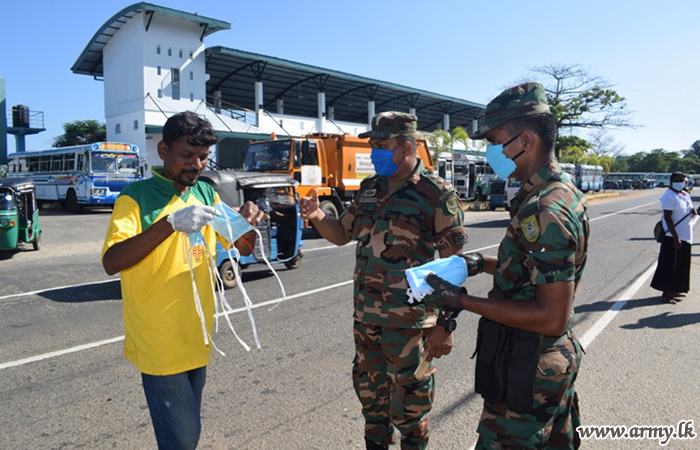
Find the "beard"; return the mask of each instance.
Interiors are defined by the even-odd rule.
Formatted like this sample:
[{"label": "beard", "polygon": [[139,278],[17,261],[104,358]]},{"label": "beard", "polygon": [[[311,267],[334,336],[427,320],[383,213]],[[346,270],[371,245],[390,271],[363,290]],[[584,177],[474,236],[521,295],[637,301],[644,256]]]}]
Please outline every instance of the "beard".
[{"label": "beard", "polygon": [[195,185],[201,172],[201,171],[193,169],[183,169],[174,180],[176,182],[181,185],[190,187]]}]

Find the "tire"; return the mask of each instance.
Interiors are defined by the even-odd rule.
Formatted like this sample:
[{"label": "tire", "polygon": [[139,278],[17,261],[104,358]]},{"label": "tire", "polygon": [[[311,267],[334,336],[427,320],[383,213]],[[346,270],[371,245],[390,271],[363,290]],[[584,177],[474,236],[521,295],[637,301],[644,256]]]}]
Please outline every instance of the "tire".
[{"label": "tire", "polygon": [[219,272],[223,282],[224,288],[229,289],[233,288],[237,285],[237,281],[231,260],[225,260],[219,268]]},{"label": "tire", "polygon": [[284,263],[285,267],[290,270],[298,268],[300,265],[302,256],[303,256],[300,251],[299,251],[296,257]]},{"label": "tire", "polygon": [[40,231],[35,237],[35,238],[32,243],[34,251],[35,250],[36,251],[40,250],[41,246],[41,238],[42,232]]},{"label": "tire", "polygon": [[71,189],[67,192],[65,205],[68,210],[75,213],[81,213],[84,209],[84,205],[78,203],[77,196],[74,190]]},{"label": "tire", "polygon": [[[325,215],[336,219],[340,216],[339,215],[337,209],[334,204],[330,201],[328,200],[320,202],[319,209],[324,212]],[[318,231],[314,226],[314,232],[317,237],[322,237]]]},{"label": "tire", "polygon": [[322,201],[320,204],[319,209],[323,211],[326,215],[331,217],[335,219],[337,219],[339,216],[337,209],[334,204],[330,201]]}]

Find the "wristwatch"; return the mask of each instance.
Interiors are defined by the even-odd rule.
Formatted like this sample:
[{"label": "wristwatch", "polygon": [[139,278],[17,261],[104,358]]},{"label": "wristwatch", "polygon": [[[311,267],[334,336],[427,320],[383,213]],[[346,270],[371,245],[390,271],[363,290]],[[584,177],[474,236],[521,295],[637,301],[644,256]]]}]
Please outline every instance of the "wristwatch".
[{"label": "wristwatch", "polygon": [[437,321],[437,325],[443,327],[448,333],[452,333],[456,328],[457,324],[455,319],[451,317],[438,317]]}]

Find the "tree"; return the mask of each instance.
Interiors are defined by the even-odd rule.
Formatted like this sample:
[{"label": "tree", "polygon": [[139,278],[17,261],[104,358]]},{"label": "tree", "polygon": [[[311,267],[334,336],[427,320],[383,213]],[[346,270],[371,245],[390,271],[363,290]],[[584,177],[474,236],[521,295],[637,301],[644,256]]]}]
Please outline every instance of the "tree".
[{"label": "tree", "polygon": [[576,136],[560,136],[558,139],[558,155],[560,162],[564,163],[581,164],[585,164],[584,160],[591,145],[588,141]]},{"label": "tree", "polygon": [[690,151],[698,157],[700,158],[700,140],[696,140],[690,147]]},{"label": "tree", "polygon": [[106,125],[95,120],[78,120],[63,124],[64,134],[54,137],[53,147],[62,147],[89,144],[106,140]]},{"label": "tree", "polygon": [[548,100],[557,124],[559,128],[608,129],[612,128],[637,127],[630,120],[630,113],[625,102],[625,98],[621,96],[612,88],[612,84],[601,76],[591,74],[585,69],[578,65],[559,65],[554,64],[531,68],[530,71],[548,78],[543,82]]},{"label": "tree", "polygon": [[466,150],[468,147],[469,136],[464,128],[457,126],[449,132],[441,129],[436,130],[426,135],[425,137],[429,145],[432,149],[432,155],[433,161],[437,161],[438,155],[443,152],[452,152],[455,143],[461,142],[464,146]]}]

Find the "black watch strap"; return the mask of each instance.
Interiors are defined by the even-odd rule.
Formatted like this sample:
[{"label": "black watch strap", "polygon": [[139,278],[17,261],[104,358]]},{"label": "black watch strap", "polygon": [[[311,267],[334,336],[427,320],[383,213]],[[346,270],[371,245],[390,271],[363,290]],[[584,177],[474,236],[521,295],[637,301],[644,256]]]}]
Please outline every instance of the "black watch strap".
[{"label": "black watch strap", "polygon": [[437,320],[437,325],[442,327],[449,333],[453,332],[456,328],[456,321],[454,318],[450,317],[444,317],[440,316]]}]

